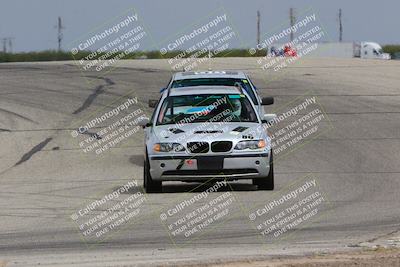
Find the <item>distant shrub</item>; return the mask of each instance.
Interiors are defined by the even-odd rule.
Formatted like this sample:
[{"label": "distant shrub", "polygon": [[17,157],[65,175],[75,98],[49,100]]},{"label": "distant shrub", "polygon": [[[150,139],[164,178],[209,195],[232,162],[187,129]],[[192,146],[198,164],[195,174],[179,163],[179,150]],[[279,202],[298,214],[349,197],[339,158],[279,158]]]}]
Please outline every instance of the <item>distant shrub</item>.
[{"label": "distant shrub", "polygon": [[[24,62],[47,61],[79,60],[85,58],[92,53],[89,51],[79,51],[76,55],[72,55],[72,53],[64,51],[46,50],[47,51],[33,52],[9,53],[4,53],[0,52],[0,62]],[[191,54],[187,55],[183,55],[183,51],[170,51],[163,55],[157,50],[152,51],[141,51],[130,53],[122,59],[138,59],[142,58],[155,59],[172,58],[180,54],[182,54],[184,58],[190,56]],[[251,56],[247,49],[230,49],[228,50],[224,50],[220,52],[215,54],[214,57],[237,57],[264,56],[266,52],[262,50],[257,52]],[[98,53],[96,57],[91,59],[95,59],[105,54],[103,53]],[[202,56],[204,57],[208,57],[208,53],[203,53]]]},{"label": "distant shrub", "polygon": [[393,58],[395,54],[396,53],[400,53],[400,45],[385,45],[384,47],[383,45],[383,50],[385,53],[389,53],[392,57]]}]

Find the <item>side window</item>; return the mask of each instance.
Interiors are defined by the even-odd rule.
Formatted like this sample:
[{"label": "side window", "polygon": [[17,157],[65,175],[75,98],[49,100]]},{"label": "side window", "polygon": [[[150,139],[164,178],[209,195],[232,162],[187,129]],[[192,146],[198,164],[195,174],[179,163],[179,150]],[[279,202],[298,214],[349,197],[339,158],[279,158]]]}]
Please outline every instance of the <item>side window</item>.
[{"label": "side window", "polygon": [[164,87],[167,88],[168,88],[172,80],[172,77],[168,82],[166,86]]},{"label": "side window", "polygon": [[[158,107],[158,104],[154,109],[151,117],[150,122],[151,123],[153,124],[154,123],[155,115],[157,111]],[[160,102],[162,98],[162,97],[161,95],[158,101],[159,104]]]},{"label": "side window", "polygon": [[162,122],[164,120],[164,116],[166,116],[169,103],[169,99],[165,99],[163,103],[159,112],[158,118],[157,120],[157,124]]},{"label": "side window", "polygon": [[[254,86],[249,79],[246,79],[242,81],[246,90],[246,91],[249,95],[254,104],[256,105],[260,104],[257,102],[259,102],[257,97],[254,92],[252,87],[256,88]],[[245,81],[247,82],[244,82]]]},{"label": "side window", "polygon": [[248,78],[249,79],[247,79],[254,89],[254,90],[258,90],[257,89],[253,82]]}]

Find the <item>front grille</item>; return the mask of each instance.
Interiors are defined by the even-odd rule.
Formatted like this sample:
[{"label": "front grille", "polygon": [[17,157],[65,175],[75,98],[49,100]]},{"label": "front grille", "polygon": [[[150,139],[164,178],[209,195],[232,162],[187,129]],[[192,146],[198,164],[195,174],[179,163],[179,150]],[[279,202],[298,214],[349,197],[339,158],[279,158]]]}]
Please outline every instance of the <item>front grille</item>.
[{"label": "front grille", "polygon": [[211,144],[211,151],[214,152],[226,152],[231,150],[232,146],[232,142],[230,141],[216,141]]},{"label": "front grille", "polygon": [[209,144],[206,142],[191,142],[187,143],[187,149],[192,153],[207,153],[209,150]]}]

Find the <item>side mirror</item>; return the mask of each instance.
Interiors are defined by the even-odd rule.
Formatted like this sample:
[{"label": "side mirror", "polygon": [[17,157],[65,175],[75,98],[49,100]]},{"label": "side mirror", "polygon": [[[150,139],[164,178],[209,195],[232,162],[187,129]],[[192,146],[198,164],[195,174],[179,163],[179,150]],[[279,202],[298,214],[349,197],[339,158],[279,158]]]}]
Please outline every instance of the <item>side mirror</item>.
[{"label": "side mirror", "polygon": [[151,98],[148,102],[148,106],[151,108],[155,108],[157,106],[158,102],[158,100],[151,100]]},{"label": "side mirror", "polygon": [[268,123],[275,120],[277,117],[277,115],[275,114],[264,114],[263,118],[262,119],[262,123]]},{"label": "side mirror", "polygon": [[167,88],[161,88],[160,91],[160,93],[164,92]]},{"label": "side mirror", "polygon": [[262,103],[260,104],[265,105],[270,105],[274,104],[274,98],[272,97],[265,97],[263,98],[262,99]]},{"label": "side mirror", "polygon": [[143,127],[143,128],[148,127],[152,125],[150,122],[149,118],[145,117],[142,117],[144,118],[140,118],[142,119],[138,121],[137,125]]}]

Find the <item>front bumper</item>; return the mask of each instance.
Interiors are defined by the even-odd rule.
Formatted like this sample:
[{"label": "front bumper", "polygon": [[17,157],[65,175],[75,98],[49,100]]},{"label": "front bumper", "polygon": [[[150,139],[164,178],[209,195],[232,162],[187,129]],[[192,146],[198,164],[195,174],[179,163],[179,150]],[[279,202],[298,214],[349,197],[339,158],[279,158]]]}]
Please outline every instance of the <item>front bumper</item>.
[{"label": "front bumper", "polygon": [[213,155],[181,155],[177,156],[163,155],[150,155],[150,173],[153,180],[168,181],[191,181],[215,179],[226,179],[230,180],[259,178],[267,176],[269,172],[269,153],[237,154]]}]

